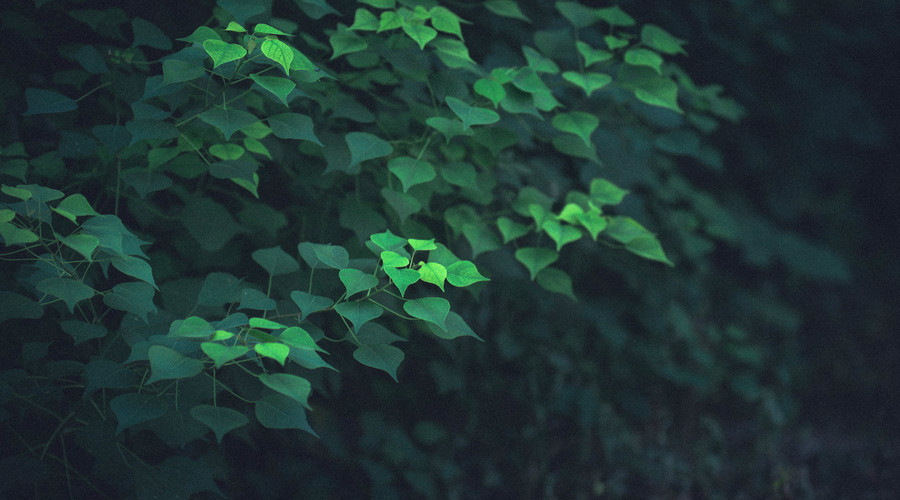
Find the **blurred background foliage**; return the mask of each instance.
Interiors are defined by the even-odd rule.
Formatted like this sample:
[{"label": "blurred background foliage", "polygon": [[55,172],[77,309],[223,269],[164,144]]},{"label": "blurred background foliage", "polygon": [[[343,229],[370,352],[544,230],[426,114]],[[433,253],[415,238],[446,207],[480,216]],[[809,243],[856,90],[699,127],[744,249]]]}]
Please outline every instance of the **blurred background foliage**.
[{"label": "blurred background foliage", "polygon": [[[623,252],[597,252],[589,245],[570,245],[562,265],[573,277],[577,302],[526,285],[528,277],[502,249],[478,257],[494,273],[479,297],[459,296],[460,312],[486,342],[464,340],[436,343],[413,336],[397,384],[358,365],[341,366],[342,375],[317,382],[330,390],[315,400],[310,424],[322,437],[258,429],[215,448],[190,449],[213,463],[223,492],[230,497],[292,498],[594,498],[894,498],[900,494],[897,385],[900,269],[895,258],[898,233],[897,119],[889,104],[898,80],[898,5],[892,1],[792,0],[702,2],[625,0],[618,4],[642,23],[651,22],[688,41],[687,56],[676,60],[700,87],[719,83],[742,107],[731,109],[735,122],[710,126],[707,136],[648,108],[638,121],[620,115],[611,134],[597,133],[598,154],[606,167],[554,168],[554,151],[534,151],[532,182],[560,193],[599,174],[635,192],[619,208],[657,232],[676,268],[643,262]],[[90,32],[52,30],[54,39],[42,38],[44,26],[72,21],[42,18],[30,5],[2,7],[7,49],[0,56],[3,110],[14,136],[24,87],[49,83],[56,68],[44,67],[51,45],[85,41]],[[567,26],[550,3],[519,2],[533,24],[498,18],[465,32],[473,58],[491,68],[518,61],[521,44],[551,51],[555,33]],[[206,21],[213,2],[137,5],[93,1],[90,8],[122,7],[181,37]],[[471,2],[448,2],[464,19]]]}]

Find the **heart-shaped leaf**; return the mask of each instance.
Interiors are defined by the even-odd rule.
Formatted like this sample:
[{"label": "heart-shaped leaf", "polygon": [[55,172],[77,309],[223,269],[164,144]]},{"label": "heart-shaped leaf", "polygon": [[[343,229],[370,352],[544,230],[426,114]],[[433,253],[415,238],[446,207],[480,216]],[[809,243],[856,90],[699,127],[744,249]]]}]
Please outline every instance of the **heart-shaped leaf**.
[{"label": "heart-shaped leaf", "polygon": [[592,147],[590,136],[595,131],[599,124],[599,118],[595,115],[583,112],[576,111],[567,113],[559,113],[552,119],[551,124],[559,130],[573,134],[581,138],[588,147]]},{"label": "heart-shaped leaf", "polygon": [[540,247],[526,247],[518,249],[515,253],[515,258],[525,266],[529,271],[533,281],[540,270],[545,268],[554,262],[558,259],[558,253],[551,249]]},{"label": "heart-shaped leaf", "polygon": [[203,404],[193,407],[190,411],[190,415],[194,418],[210,428],[215,433],[217,440],[220,444],[225,434],[232,430],[240,427],[249,423],[249,419],[242,413],[232,409]]},{"label": "heart-shaped leaf", "polygon": [[173,349],[159,345],[154,345],[149,348],[148,355],[151,371],[151,376],[147,381],[148,384],[161,380],[190,378],[202,372],[203,368],[203,364],[200,360],[188,357]]},{"label": "heart-shaped leaf", "polygon": [[378,278],[369,273],[365,273],[357,269],[351,268],[348,268],[339,270],[339,278],[345,286],[347,292],[346,297],[348,298],[357,293],[369,290],[378,285]]},{"label": "heart-shaped leaf", "polygon": [[409,315],[435,325],[446,332],[446,319],[450,310],[450,303],[445,299],[438,297],[424,297],[418,299],[410,300],[404,303],[403,308]]},{"label": "heart-shaped leaf", "polygon": [[389,374],[397,382],[396,370],[404,358],[403,351],[395,347],[388,344],[363,344],[356,349],[353,353],[354,358],[362,364],[374,368],[382,370]]},{"label": "heart-shaped leaf", "polygon": [[451,110],[462,120],[464,129],[468,129],[473,125],[484,125],[494,123],[500,120],[500,116],[495,111],[485,108],[474,107],[457,98],[451,96],[447,96],[446,101]]},{"label": "heart-shaped leaf", "polygon": [[426,161],[405,156],[392,158],[388,163],[388,169],[400,179],[404,193],[412,186],[430,181],[436,177],[436,173],[432,164]]},{"label": "heart-shaped leaf", "polygon": [[379,317],[383,314],[383,309],[379,306],[368,301],[358,302],[342,302],[335,305],[334,308],[340,315],[352,323],[354,327],[354,331],[358,331],[365,323]]}]

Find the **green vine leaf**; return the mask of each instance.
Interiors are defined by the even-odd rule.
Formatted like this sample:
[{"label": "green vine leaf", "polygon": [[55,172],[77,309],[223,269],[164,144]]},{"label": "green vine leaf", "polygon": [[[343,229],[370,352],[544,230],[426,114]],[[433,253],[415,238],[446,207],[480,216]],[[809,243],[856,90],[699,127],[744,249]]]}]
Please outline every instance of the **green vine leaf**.
[{"label": "green vine leaf", "polygon": [[287,274],[300,270],[299,265],[295,259],[288,254],[279,246],[269,248],[256,250],[251,255],[252,259],[264,269],[272,276]]},{"label": "green vine leaf", "polygon": [[309,314],[330,308],[334,303],[334,301],[327,297],[313,295],[302,291],[292,291],[290,295],[293,302],[300,308],[301,314],[300,320],[304,321]]},{"label": "green vine leaf", "polygon": [[556,248],[557,252],[566,244],[579,240],[582,236],[581,231],[568,225],[561,224],[554,220],[547,220],[542,223],[541,228],[556,244]]},{"label": "green vine leaf", "polygon": [[[281,40],[273,39],[267,39],[262,42],[260,48],[263,54],[268,58],[274,61],[282,66],[287,76],[289,73],[294,54],[290,46]],[[257,29],[260,27],[257,24]]]},{"label": "green vine leaf", "polygon": [[322,146],[323,145],[314,133],[314,125],[312,120],[309,116],[298,113],[283,113],[277,115],[271,116],[267,119],[273,134],[277,137],[284,139],[293,139],[309,141]]},{"label": "green vine leaf", "polygon": [[366,323],[383,315],[383,309],[379,306],[369,301],[355,302],[343,302],[339,303],[334,306],[335,311],[353,324],[354,332],[358,332],[360,328]]},{"label": "green vine leaf", "polygon": [[450,308],[450,303],[445,299],[438,297],[425,297],[407,301],[403,305],[404,310],[411,316],[435,325],[443,331],[446,331],[446,321]]},{"label": "green vine leaf", "polygon": [[471,261],[462,260],[450,265],[447,269],[447,281],[452,285],[458,287],[465,287],[481,281],[490,281],[480,273]]},{"label": "green vine leaf", "polygon": [[71,278],[59,277],[54,277],[42,280],[35,285],[35,289],[42,293],[56,297],[63,300],[66,304],[70,312],[74,312],[74,307],[78,302],[92,298],[96,293],[92,288],[77,280]]},{"label": "green vine leaf", "polygon": [[525,266],[529,271],[533,281],[536,277],[537,273],[551,264],[558,259],[558,253],[550,249],[541,247],[525,247],[518,249],[515,253],[515,258]]},{"label": "green vine leaf", "polygon": [[293,36],[270,25],[263,23],[257,23],[254,28],[254,35],[262,35]]},{"label": "green vine leaf", "polygon": [[370,367],[382,370],[389,374],[397,382],[396,371],[404,357],[403,351],[393,346],[386,344],[362,344],[353,353],[353,357],[362,364]]},{"label": "green vine leaf", "polygon": [[296,88],[296,83],[289,79],[280,77],[258,75],[254,73],[249,76],[255,83],[278,98],[285,106],[288,106],[287,96]]},{"label": "green vine leaf", "polygon": [[408,287],[420,280],[421,275],[419,271],[417,270],[406,268],[400,268],[384,267],[385,272],[397,288],[401,295],[401,296],[405,296],[405,292]]},{"label": "green vine leaf", "polygon": [[484,125],[494,123],[500,120],[500,115],[491,109],[474,107],[457,98],[448,95],[445,100],[451,109],[462,121],[463,125],[463,129],[468,129],[473,125]]},{"label": "green vine leaf", "polygon": [[355,167],[365,161],[386,156],[393,152],[393,148],[390,143],[372,134],[361,132],[351,132],[345,135],[345,140],[351,152],[351,160],[348,169]]},{"label": "green vine leaf", "polygon": [[564,295],[570,298],[574,301],[578,301],[573,291],[571,277],[562,270],[550,267],[547,267],[539,272],[536,277],[537,283],[546,290]]},{"label": "green vine leaf", "polygon": [[167,337],[184,338],[198,338],[209,339],[215,333],[216,329],[202,318],[195,316],[191,316],[183,320],[176,320],[171,323]]},{"label": "green vine leaf", "polygon": [[419,276],[422,281],[437,285],[443,292],[444,289],[444,283],[447,277],[447,271],[446,267],[438,263],[432,262],[427,263],[422,263],[418,269]]},{"label": "green vine leaf", "polygon": [[227,346],[218,343],[210,342],[202,342],[201,349],[209,358],[213,360],[217,369],[221,368],[226,364],[236,359],[245,355],[250,350],[245,346],[241,345]]},{"label": "green vine leaf", "polygon": [[147,382],[148,385],[160,380],[179,379],[190,378],[201,373],[203,369],[203,365],[200,360],[188,357],[173,349],[159,345],[154,345],[149,348],[148,355],[151,371],[151,375]]},{"label": "green vine leaf", "polygon": [[610,75],[599,73],[589,73],[583,74],[571,71],[563,72],[563,78],[573,84],[581,88],[588,97],[595,91],[601,89],[613,81]]},{"label": "green vine leaf", "polygon": [[207,54],[213,59],[213,69],[223,64],[240,59],[247,55],[246,49],[242,46],[238,44],[230,43],[216,39],[208,39],[203,41],[202,45]]},{"label": "green vine leaf", "polygon": [[461,337],[472,337],[483,342],[483,339],[474,332],[459,314],[450,311],[446,318],[445,324],[446,328],[442,330],[437,324],[429,323],[428,327],[433,334],[439,338],[449,340]]},{"label": "green vine leaf", "polygon": [[[237,131],[252,124],[259,121],[259,118],[250,113],[236,109],[217,106],[200,114],[199,118],[206,123],[213,126],[221,131],[226,141],[230,140],[231,136]],[[132,131],[133,136],[135,131]]]},{"label": "green vine leaf", "polygon": [[686,42],[685,41],[673,36],[658,26],[651,24],[647,24],[642,27],[640,38],[643,44],[662,53],[671,55],[682,54],[687,54],[682,47]]},{"label": "green vine leaf", "polygon": [[427,43],[437,37],[437,32],[436,30],[421,23],[422,22],[404,22],[402,28],[405,33],[419,45],[420,49],[424,50]]},{"label": "green vine leaf", "polygon": [[363,272],[357,269],[351,268],[348,268],[339,270],[339,277],[341,281],[345,286],[347,299],[357,293],[369,290],[378,285],[378,279],[371,274]]},{"label": "green vine leaf", "polygon": [[403,187],[403,191],[407,192],[410,187],[431,181],[436,177],[436,172],[432,164],[423,160],[404,156],[392,158],[388,163],[388,169],[399,178]]},{"label": "green vine leaf", "polygon": [[103,297],[104,304],[111,308],[125,311],[134,314],[147,322],[147,314],[157,310],[152,300],[155,293],[154,289],[151,285],[141,282],[129,282],[116,285],[111,292],[107,292]]},{"label": "green vine leaf", "polygon": [[190,411],[191,416],[208,427],[215,433],[218,443],[221,444],[223,436],[230,431],[243,426],[249,423],[249,419],[242,413],[232,409],[203,404],[193,406]]},{"label": "green vine leaf", "polygon": [[306,379],[295,375],[284,373],[269,374],[263,373],[258,375],[258,379],[265,385],[271,389],[288,397],[300,403],[306,408],[312,410],[307,402],[312,389],[310,382]]},{"label": "green vine leaf", "polygon": [[489,0],[484,2],[483,6],[495,14],[501,16],[519,20],[530,23],[532,22],[520,9],[517,2],[513,0]]},{"label": "green vine leaf", "polygon": [[283,366],[290,352],[290,348],[286,345],[274,342],[264,342],[262,343],[258,343],[254,345],[254,350],[261,356],[273,359]]},{"label": "green vine leaf", "polygon": [[553,117],[551,125],[559,130],[573,134],[579,137],[589,147],[593,147],[590,138],[599,125],[599,118],[595,115],[579,111],[565,113],[560,113]]},{"label": "green vine leaf", "polygon": [[299,429],[319,437],[309,425],[303,405],[295,400],[281,394],[271,394],[264,397],[255,403],[255,415],[257,419],[263,426],[273,429]]},{"label": "green vine leaf", "polygon": [[167,412],[167,405],[160,397],[145,393],[127,393],[114,397],[109,404],[111,409],[115,415],[118,423],[116,435],[120,434],[124,430],[135,425],[161,417]]}]

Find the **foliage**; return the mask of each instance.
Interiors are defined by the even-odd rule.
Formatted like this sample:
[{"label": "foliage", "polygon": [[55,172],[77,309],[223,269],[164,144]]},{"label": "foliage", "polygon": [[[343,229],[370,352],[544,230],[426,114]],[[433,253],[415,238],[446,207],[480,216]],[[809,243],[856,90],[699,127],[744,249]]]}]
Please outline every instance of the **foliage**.
[{"label": "foliage", "polygon": [[[368,493],[417,492],[430,498],[483,490],[485,496],[609,491],[613,495],[724,490],[721,480],[742,474],[723,465],[721,428],[712,411],[733,401],[774,427],[786,419],[784,353],[766,348],[767,339],[797,327],[798,315],[768,300],[763,286],[726,299],[717,294],[741,278],[718,275],[712,263],[718,252],[739,252],[748,266],[764,269],[778,261],[817,279],[843,281],[848,275],[834,255],[711,196],[681,171],[684,158],[716,172],[723,159],[703,138],[744,113],[718,86],[698,86],[676,62],[686,43],[657,25],[641,24],[620,8],[558,2],[530,10],[510,0],[468,5],[421,0],[334,2],[299,0],[287,5],[219,0],[208,23],[175,40],[165,28],[117,9],[68,9],[59,2],[36,1],[34,20],[65,17],[90,28],[89,38],[57,47],[63,68],[36,87],[22,74],[11,85],[25,101],[20,133],[3,139],[1,227],[3,250],[2,321],[21,348],[8,356],[2,376],[5,434],[16,449],[6,466],[37,471],[36,488],[49,495],[239,495],[243,485],[216,483],[238,468],[219,448],[276,429],[320,435],[330,448],[284,466],[300,477],[324,477],[315,454],[365,470]],[[668,438],[695,442],[705,462],[662,456],[647,460]],[[469,422],[443,421],[422,407],[433,401],[469,415]],[[555,19],[530,31],[528,41],[502,37],[503,26],[528,26],[532,19]],[[40,28],[21,22],[17,34],[39,45]],[[558,466],[557,441],[578,452]],[[672,420],[704,423],[670,435]],[[292,486],[281,477],[270,486],[277,493]],[[451,437],[467,424],[469,443]],[[507,392],[507,377],[526,382]],[[312,480],[303,490],[314,496],[320,486]],[[492,440],[515,443],[511,454]],[[358,457],[345,450],[354,435]]]}]

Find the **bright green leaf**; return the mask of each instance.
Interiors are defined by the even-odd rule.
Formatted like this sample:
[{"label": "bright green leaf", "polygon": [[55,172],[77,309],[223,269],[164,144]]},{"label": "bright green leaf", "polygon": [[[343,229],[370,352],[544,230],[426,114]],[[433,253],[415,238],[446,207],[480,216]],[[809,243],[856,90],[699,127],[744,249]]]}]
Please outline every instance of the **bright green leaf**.
[{"label": "bright green leaf", "polygon": [[382,233],[372,234],[369,239],[381,250],[396,251],[405,247],[409,243],[406,239],[393,234],[388,230]]},{"label": "bright green leaf", "polygon": [[568,71],[563,73],[563,78],[568,81],[583,89],[586,95],[589,96],[595,91],[604,87],[612,81],[612,77],[606,74],[600,73],[588,73],[584,74]]},{"label": "bright green leaf", "polygon": [[503,243],[505,244],[527,234],[529,230],[528,226],[515,222],[508,218],[504,217],[499,217],[496,222],[497,225],[503,237]]},{"label": "bright green leaf", "polygon": [[386,267],[383,269],[402,295],[400,296],[405,296],[405,292],[408,287],[419,280],[421,276],[418,270],[406,268],[400,268]]},{"label": "bright green leaf", "polygon": [[249,350],[246,346],[240,345],[228,346],[212,342],[202,342],[201,347],[202,351],[214,361],[217,369],[220,368],[231,361],[245,355]]},{"label": "bright green leaf", "polygon": [[257,317],[249,318],[249,326],[253,328],[271,330],[283,329],[287,327],[280,323],[264,318]]},{"label": "bright green leaf", "polygon": [[419,45],[420,49],[424,50],[425,45],[430,41],[436,38],[437,34],[436,30],[419,22],[405,22],[402,26],[403,31]]},{"label": "bright green leaf", "polygon": [[591,200],[598,205],[618,205],[629,191],[619,187],[607,180],[602,178],[596,178],[591,181],[590,188],[590,192]]},{"label": "bright green leaf", "polygon": [[410,238],[408,241],[411,248],[415,251],[428,251],[438,249],[433,238],[427,240]]},{"label": "bright green leaf", "polygon": [[0,237],[2,237],[5,245],[9,246],[16,245],[23,245],[36,242],[40,240],[37,234],[27,229],[20,228],[10,223],[4,222],[0,224]]},{"label": "bright green leaf", "polygon": [[452,285],[458,287],[465,287],[480,281],[490,281],[479,272],[473,262],[462,260],[450,265],[447,269],[447,281]]},{"label": "bright green leaf", "polygon": [[376,31],[379,26],[379,21],[377,17],[369,11],[359,7],[354,14],[354,22],[349,28],[350,30],[371,31]]},{"label": "bright green leaf", "polygon": [[291,34],[287,33],[276,28],[270,25],[264,23],[260,23],[254,26],[254,35],[269,35],[288,36],[292,36]]},{"label": "bright green leaf", "polygon": [[561,224],[554,220],[545,220],[541,226],[543,231],[547,233],[556,244],[556,248],[557,252],[566,244],[579,240],[582,236],[581,231],[568,225]]},{"label": "bright green leaf", "polygon": [[262,42],[260,48],[263,54],[268,58],[274,61],[282,66],[286,74],[289,74],[290,67],[294,56],[294,54],[290,46],[281,40],[273,39],[267,39]]},{"label": "bright green leaf", "polygon": [[259,356],[267,357],[276,361],[283,366],[286,359],[290,352],[290,348],[284,344],[273,342],[265,342],[263,343],[258,343],[254,345],[254,349]]},{"label": "bright green leaf", "polygon": [[596,63],[606,61],[613,58],[613,54],[608,51],[600,49],[595,49],[585,42],[580,41],[576,41],[576,48],[584,60],[584,65],[589,66]]},{"label": "bright green leaf", "polygon": [[666,256],[658,240],[654,235],[637,237],[630,240],[624,245],[626,249],[642,257],[652,260],[664,263],[670,266],[675,266]]},{"label": "bright green leaf", "polygon": [[491,101],[496,109],[499,104],[507,95],[502,83],[492,78],[481,78],[475,82],[473,87],[475,92],[491,100]]},{"label": "bright green leaf", "polygon": [[447,277],[447,268],[439,263],[431,262],[427,263],[423,263],[418,269],[421,280],[430,283],[437,285],[443,292],[444,288],[444,283]]},{"label": "bright green leaf", "polygon": [[633,17],[630,16],[617,6],[611,6],[613,7],[600,8],[595,11],[595,15],[600,19],[604,21],[611,26],[632,26],[636,23]]},{"label": "bright green leaf", "polygon": [[410,260],[406,257],[398,254],[392,251],[381,251],[380,258],[382,262],[382,268],[397,268],[409,266]]},{"label": "bright green leaf", "polygon": [[215,144],[210,146],[209,151],[213,156],[223,160],[236,160],[243,156],[245,151],[241,146],[234,144],[227,143],[225,144]]},{"label": "bright green leaf", "polygon": [[247,53],[246,49],[242,46],[238,44],[229,43],[221,40],[213,39],[207,39],[202,44],[205,51],[213,59],[213,69],[223,64],[243,58]]},{"label": "bright green leaf", "polygon": [[661,56],[655,52],[651,50],[643,48],[631,48],[625,52],[624,59],[626,63],[637,66],[646,66],[652,68],[658,73],[662,71],[661,67],[663,60]]}]

